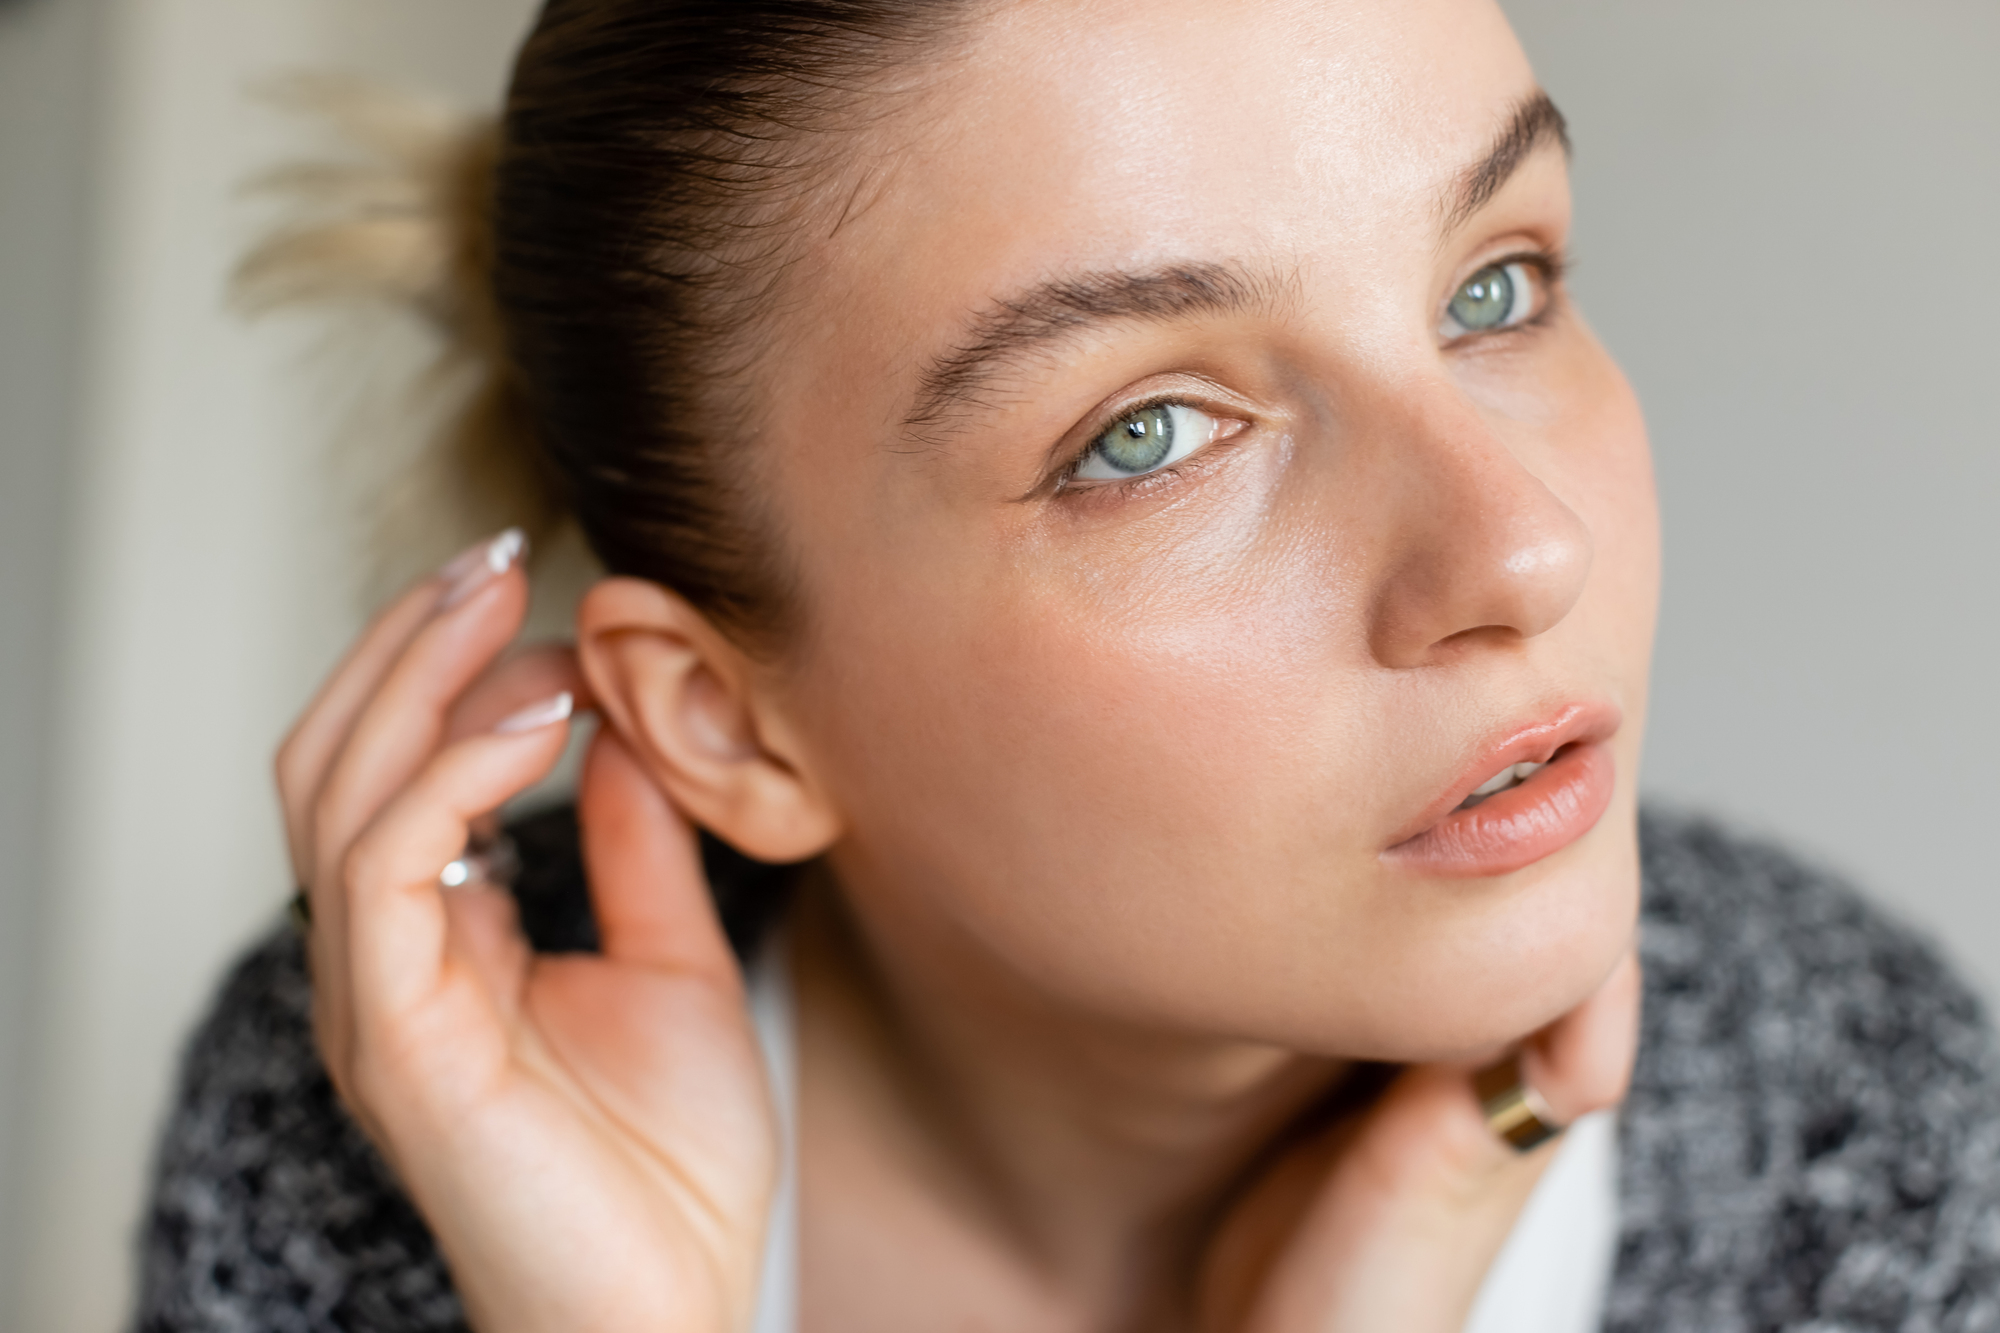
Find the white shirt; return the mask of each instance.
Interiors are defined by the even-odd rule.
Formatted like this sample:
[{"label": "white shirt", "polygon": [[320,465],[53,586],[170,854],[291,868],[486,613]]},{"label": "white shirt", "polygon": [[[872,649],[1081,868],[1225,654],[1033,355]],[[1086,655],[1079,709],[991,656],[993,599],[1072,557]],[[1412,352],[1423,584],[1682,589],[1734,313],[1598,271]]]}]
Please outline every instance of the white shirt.
[{"label": "white shirt", "polygon": [[[1598,1328],[1616,1247],[1616,1128],[1613,1113],[1604,1112],[1583,1118],[1570,1127],[1480,1289],[1464,1333],[1593,1333]],[[747,978],[751,1011],[763,1047],[780,1124],[783,1161],[768,1232],[753,1333],[796,1333],[798,1325],[797,1072],[793,999],[782,946],[767,948]]]}]

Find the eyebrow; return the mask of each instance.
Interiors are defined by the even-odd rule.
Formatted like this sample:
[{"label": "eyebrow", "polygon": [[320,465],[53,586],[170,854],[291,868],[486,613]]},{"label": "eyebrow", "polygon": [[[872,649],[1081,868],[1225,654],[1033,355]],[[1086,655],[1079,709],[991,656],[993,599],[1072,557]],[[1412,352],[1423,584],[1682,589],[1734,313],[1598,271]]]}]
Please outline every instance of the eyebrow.
[{"label": "eyebrow", "polygon": [[904,424],[907,431],[920,436],[945,433],[980,401],[980,393],[1006,365],[1073,334],[1116,321],[1168,323],[1194,318],[1223,316],[1274,303],[1282,284],[1253,276],[1237,264],[1185,263],[1142,272],[1102,271],[1053,279],[997,301],[973,320],[957,346],[933,359],[921,370],[917,395]]},{"label": "eyebrow", "polygon": [[1545,91],[1538,89],[1517,102],[1507,124],[1483,158],[1460,172],[1446,193],[1442,215],[1441,235],[1449,236],[1485,206],[1536,151],[1549,144],[1559,145],[1567,157],[1572,151],[1566,120]]},{"label": "eyebrow", "polygon": [[[974,318],[956,347],[931,359],[921,370],[914,403],[903,423],[907,434],[936,441],[979,404],[981,391],[1008,365],[1070,335],[1116,321],[1166,323],[1193,318],[1225,316],[1277,302],[1286,283],[1254,277],[1239,265],[1227,263],[1184,263],[1144,272],[1104,271],[1049,280],[994,303]],[[1486,205],[1535,151],[1552,142],[1570,152],[1566,121],[1544,90],[1522,97],[1487,154],[1455,177],[1445,196],[1440,235],[1449,235]]]}]

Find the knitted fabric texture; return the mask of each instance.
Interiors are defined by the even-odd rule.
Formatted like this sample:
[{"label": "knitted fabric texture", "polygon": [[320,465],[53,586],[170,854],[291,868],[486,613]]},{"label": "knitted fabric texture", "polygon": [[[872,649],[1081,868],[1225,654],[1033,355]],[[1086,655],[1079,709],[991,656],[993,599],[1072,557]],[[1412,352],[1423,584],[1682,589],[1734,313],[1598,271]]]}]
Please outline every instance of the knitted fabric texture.
[{"label": "knitted fabric texture", "polygon": [[[1643,819],[1645,1003],[1640,1057],[1620,1122],[1620,1247],[1604,1313],[1607,1333],[1686,1333],[2000,1330],[2000,1056],[1978,1004],[1926,946],[1830,879],[1771,849],[1694,821]],[[276,933],[238,964],[191,1044],[162,1148],[142,1245],[139,1333],[412,1333],[465,1327],[448,1272],[420,1217],[339,1104],[313,1048],[303,950],[289,931]],[[539,948],[582,948],[594,942],[567,812],[523,826],[523,921]]]}]

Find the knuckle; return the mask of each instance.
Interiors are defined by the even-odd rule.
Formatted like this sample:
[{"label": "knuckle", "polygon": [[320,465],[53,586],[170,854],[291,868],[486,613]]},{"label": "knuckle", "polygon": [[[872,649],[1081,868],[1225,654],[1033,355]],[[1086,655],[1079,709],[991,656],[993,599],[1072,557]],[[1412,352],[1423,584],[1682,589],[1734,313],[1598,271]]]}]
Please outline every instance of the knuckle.
[{"label": "knuckle", "polygon": [[364,834],[346,848],[340,859],[340,882],[350,897],[368,886],[381,881],[388,872],[387,856],[376,838]]}]

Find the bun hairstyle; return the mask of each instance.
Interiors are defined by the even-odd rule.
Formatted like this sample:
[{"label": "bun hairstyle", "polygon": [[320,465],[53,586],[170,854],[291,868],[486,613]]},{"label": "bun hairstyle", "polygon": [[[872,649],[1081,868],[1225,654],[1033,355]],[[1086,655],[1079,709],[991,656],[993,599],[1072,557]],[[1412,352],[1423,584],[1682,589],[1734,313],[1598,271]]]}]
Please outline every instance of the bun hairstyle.
[{"label": "bun hairstyle", "polygon": [[434,384],[449,396],[432,438],[381,510],[386,527],[455,537],[516,521],[541,535],[572,519],[605,568],[670,586],[751,650],[775,649],[797,620],[786,556],[755,485],[759,399],[752,379],[799,228],[841,203],[830,188],[840,137],[865,129],[880,101],[906,89],[967,8],[966,0],[548,0],[519,55],[500,122],[469,121],[412,99],[325,78],[294,85],[286,99],[328,116],[362,152],[358,162],[285,168],[262,181],[296,205],[291,222],[247,258],[237,276],[237,297],[250,309],[334,302],[389,304],[411,312],[442,337]]},{"label": "bun hairstyle", "polygon": [[[369,496],[378,579],[391,586],[485,532],[520,523],[542,547],[561,520],[553,489],[545,482],[510,373],[497,311],[491,299],[488,195],[499,130],[491,117],[470,117],[411,95],[333,75],[301,75],[268,86],[267,101],[326,124],[350,151],[342,160],[299,162],[262,174],[250,188],[283,202],[286,219],[236,268],[231,291],[236,305],[250,315],[290,308],[387,311],[410,316],[435,354],[395,429],[383,431],[370,413],[343,445],[371,445],[359,462],[372,476]],[[390,447],[413,433],[410,427],[429,428],[419,450]]]}]

